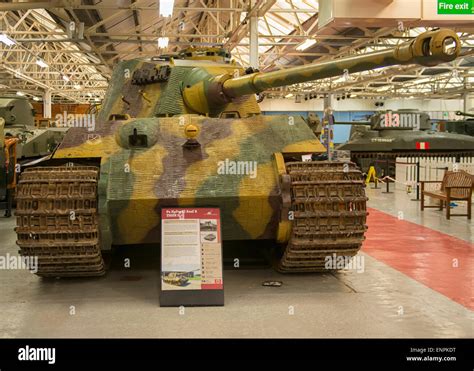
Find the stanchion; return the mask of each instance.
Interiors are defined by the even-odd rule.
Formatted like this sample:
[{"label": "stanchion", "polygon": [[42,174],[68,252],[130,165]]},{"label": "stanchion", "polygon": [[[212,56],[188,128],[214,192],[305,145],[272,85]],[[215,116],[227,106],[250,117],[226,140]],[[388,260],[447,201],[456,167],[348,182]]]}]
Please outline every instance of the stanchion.
[{"label": "stanchion", "polygon": [[416,199],[410,199],[413,201],[420,201],[420,163],[419,158],[416,163]]},{"label": "stanchion", "polygon": [[[386,185],[386,191],[381,192],[384,193],[392,193],[394,192],[390,192],[390,188],[389,185],[391,181],[390,178],[387,178]],[[389,161],[387,158],[385,161],[386,166],[385,167],[385,173],[386,177],[389,177]]]}]

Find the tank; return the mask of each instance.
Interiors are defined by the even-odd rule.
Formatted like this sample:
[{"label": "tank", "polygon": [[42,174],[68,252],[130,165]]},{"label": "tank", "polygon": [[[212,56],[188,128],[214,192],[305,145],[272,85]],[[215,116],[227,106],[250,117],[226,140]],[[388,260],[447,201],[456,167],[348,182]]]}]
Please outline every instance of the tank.
[{"label": "tank", "polygon": [[178,286],[183,286],[187,284],[189,280],[189,279],[184,272],[167,272],[163,274],[163,282],[173,285]]},{"label": "tank", "polygon": [[457,116],[464,116],[464,119],[451,121],[446,121],[444,127],[445,131],[452,133],[467,135],[474,137],[474,114],[458,111],[456,113]]},{"label": "tank", "polygon": [[5,217],[11,217],[11,211],[16,184],[16,167],[17,163],[24,165],[30,161],[50,154],[58,145],[68,128],[37,128],[35,124],[34,111],[33,107],[26,97],[5,96],[0,98],[0,119],[2,120],[1,137],[3,149],[0,158],[0,201],[6,201]]},{"label": "tank", "polygon": [[[469,136],[450,132],[441,132],[433,129],[433,124],[428,114],[414,109],[378,112],[371,117],[369,125],[352,125],[349,141],[339,146],[338,149],[351,151],[351,159],[359,165],[365,173],[370,165],[374,165],[384,174],[387,170],[383,160],[393,160],[397,157],[440,156],[464,157],[474,155],[474,138]],[[393,165],[389,165],[389,175],[394,175]],[[376,164],[375,160],[381,161]]]},{"label": "tank", "polygon": [[7,138],[11,137],[19,139],[16,148],[16,154],[18,159],[30,159],[47,155],[52,152],[59,143],[67,130],[67,128],[36,128],[35,123],[34,111],[33,107],[26,97],[11,97],[5,96],[0,98],[0,116],[5,120],[4,135]]},{"label": "tank", "polygon": [[334,161],[305,161],[326,150],[301,116],[262,115],[255,97],[257,93],[273,88],[340,75],[345,71],[356,72],[389,65],[418,63],[429,66],[454,60],[460,52],[460,43],[455,31],[439,30],[420,35],[415,39],[393,48],[367,55],[361,55],[270,72],[255,72],[230,61],[230,54],[222,49],[189,49],[176,55],[145,60],[137,59],[120,62],[115,69],[93,133],[81,128],[71,128],[49,161],[24,171],[19,182],[17,200],[17,243],[23,256],[39,256],[38,276],[97,276],[105,273],[102,254],[116,245],[136,245],[151,244],[158,248],[160,241],[161,207],[186,207],[211,206],[221,208],[223,248],[229,240],[270,240],[275,242],[275,268],[281,272],[317,272],[336,269],[335,260],[340,257],[353,257],[360,249],[366,229],[366,194],[360,171],[352,162]]}]

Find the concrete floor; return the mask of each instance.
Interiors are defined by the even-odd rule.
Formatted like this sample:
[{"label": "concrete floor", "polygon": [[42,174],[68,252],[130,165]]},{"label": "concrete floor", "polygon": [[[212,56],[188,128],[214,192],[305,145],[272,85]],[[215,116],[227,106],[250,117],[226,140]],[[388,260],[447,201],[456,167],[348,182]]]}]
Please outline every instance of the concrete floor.
[{"label": "concrete floor", "polygon": [[[251,269],[228,269],[224,272],[225,290],[225,307],[187,308],[181,315],[178,308],[159,308],[158,252],[151,247],[138,248],[121,248],[113,257],[111,269],[105,277],[96,279],[76,279],[44,280],[22,270],[0,270],[0,337],[260,337],[293,337],[297,338],[316,337],[408,337],[473,337],[473,312],[447,297],[364,253],[365,261],[365,272],[347,271],[335,274],[281,275],[267,268]],[[474,224],[461,217],[446,221],[441,213],[431,208],[420,214],[418,202],[409,201],[410,197],[399,191],[393,194],[382,194],[380,190],[368,190],[370,206],[396,216],[402,210],[406,219],[471,242]],[[14,219],[0,219],[0,256],[17,252],[13,230]],[[261,282],[270,278],[284,281],[281,287],[262,287]],[[131,269],[119,268],[124,257],[131,258]]]},{"label": "concrete floor", "polygon": [[[390,189],[391,193],[383,193],[386,189],[384,184],[381,189],[377,189],[367,188],[367,195],[369,198],[368,206],[398,217],[401,211],[404,219],[464,240],[472,243],[474,234],[474,219],[469,220],[465,217],[452,216],[450,220],[445,219],[445,211],[439,211],[438,209],[430,208],[426,209],[422,212],[420,209],[420,201],[415,201],[416,195],[415,191],[409,194],[403,191]],[[467,213],[466,202],[459,202],[456,207],[452,208],[452,213],[463,214]],[[428,197],[426,200],[428,205],[435,205]]]}]

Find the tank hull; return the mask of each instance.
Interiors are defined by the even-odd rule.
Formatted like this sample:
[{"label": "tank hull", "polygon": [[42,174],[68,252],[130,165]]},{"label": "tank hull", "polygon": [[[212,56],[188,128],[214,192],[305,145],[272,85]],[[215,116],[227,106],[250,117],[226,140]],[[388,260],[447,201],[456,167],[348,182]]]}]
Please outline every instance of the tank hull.
[{"label": "tank hull", "polygon": [[[108,240],[113,244],[135,244],[159,242],[160,208],[164,206],[213,206],[221,208],[223,239],[228,240],[257,239],[276,239],[279,217],[280,193],[274,158],[274,153],[297,154],[325,152],[325,148],[316,139],[304,120],[300,117],[276,116],[263,116],[241,119],[222,119],[185,115],[180,121],[198,126],[201,132],[197,139],[201,146],[196,149],[186,149],[179,118],[148,118],[111,122],[92,134],[95,140],[84,140],[84,135],[91,139],[91,133],[77,128],[72,128],[54,155],[53,159],[79,160],[83,158],[100,158],[100,175],[99,188],[101,224],[104,230],[109,232]],[[147,134],[148,148],[130,148],[127,141],[134,129]]]},{"label": "tank hull", "polygon": [[[361,136],[355,139],[351,139],[346,143],[338,147],[338,149],[356,152],[390,152],[413,151],[420,150],[420,155],[425,151],[472,151],[474,148],[474,138],[466,135],[443,132],[426,131],[394,130],[386,130],[382,131],[368,130]],[[421,145],[422,149],[420,149],[420,143],[426,143]]]}]

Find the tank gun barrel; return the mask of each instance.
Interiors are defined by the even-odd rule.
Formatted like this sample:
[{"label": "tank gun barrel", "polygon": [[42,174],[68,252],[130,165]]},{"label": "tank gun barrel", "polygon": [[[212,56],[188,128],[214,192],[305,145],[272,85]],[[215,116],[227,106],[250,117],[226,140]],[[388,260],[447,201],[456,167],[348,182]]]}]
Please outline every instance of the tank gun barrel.
[{"label": "tank gun barrel", "polygon": [[385,66],[401,64],[418,64],[426,66],[432,66],[454,60],[459,55],[461,47],[460,40],[454,31],[447,29],[424,32],[412,40],[385,51],[350,57],[319,63],[315,63],[266,73],[259,72],[239,77],[226,79],[222,84],[222,93],[230,99],[249,94],[258,93],[273,88],[337,76],[345,72],[350,73],[359,72]]},{"label": "tank gun barrel", "polygon": [[472,114],[460,111],[458,111],[457,110],[456,115],[461,116],[470,117],[474,117],[474,114]]}]

